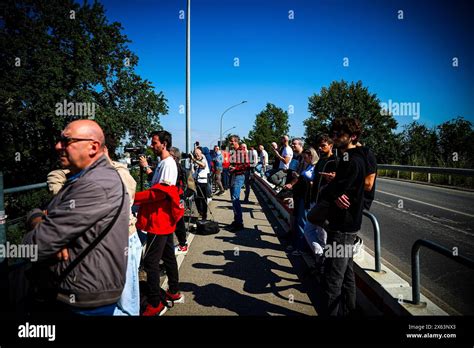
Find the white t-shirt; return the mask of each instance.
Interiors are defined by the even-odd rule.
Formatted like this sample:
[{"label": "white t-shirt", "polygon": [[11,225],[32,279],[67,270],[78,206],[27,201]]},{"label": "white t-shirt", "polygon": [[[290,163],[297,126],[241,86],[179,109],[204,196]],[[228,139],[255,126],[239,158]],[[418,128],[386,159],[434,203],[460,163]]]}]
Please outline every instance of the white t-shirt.
[{"label": "white t-shirt", "polygon": [[250,166],[252,167],[256,167],[257,163],[258,165],[259,159],[258,152],[254,149],[249,151],[250,162]]},{"label": "white t-shirt", "polygon": [[267,151],[263,149],[260,154],[260,161],[264,166],[268,165],[268,155]]},{"label": "white t-shirt", "polygon": [[168,156],[165,160],[160,161],[157,167],[153,176],[151,184],[152,186],[159,183],[169,185],[176,185],[178,174],[177,164],[172,156]]},{"label": "white t-shirt", "polygon": [[290,163],[293,156],[293,152],[290,146],[285,146],[287,147],[284,147],[281,155],[283,158],[290,157],[290,160],[288,164],[286,164],[282,161],[280,161],[279,165],[279,169],[283,169],[285,170],[289,169],[289,163]]},{"label": "white t-shirt", "polygon": [[207,160],[205,156],[203,156],[203,158],[199,161],[202,161],[205,165],[205,167],[203,168],[199,167],[196,163],[195,167],[195,171],[194,176],[198,183],[207,183],[208,181],[208,174],[210,173],[209,166]]}]

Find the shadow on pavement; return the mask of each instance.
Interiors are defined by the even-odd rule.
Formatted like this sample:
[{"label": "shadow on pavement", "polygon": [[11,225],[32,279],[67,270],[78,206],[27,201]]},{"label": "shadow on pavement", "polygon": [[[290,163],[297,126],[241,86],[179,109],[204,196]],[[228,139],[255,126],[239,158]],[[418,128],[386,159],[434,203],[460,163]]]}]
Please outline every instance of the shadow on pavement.
[{"label": "shadow on pavement", "polygon": [[181,291],[190,292],[194,295],[193,301],[205,307],[212,307],[223,308],[240,315],[270,316],[270,313],[288,316],[300,316],[305,314],[296,311],[245,295],[240,294],[233,290],[217,284],[211,284],[203,286],[199,286],[191,283],[180,283]]},{"label": "shadow on pavement", "polygon": [[[256,253],[251,251],[232,250],[222,252],[216,251],[208,251],[203,254],[210,256],[224,256],[228,262],[222,265],[199,263],[192,264],[193,268],[215,270],[212,274],[217,274],[245,281],[243,290],[248,293],[253,294],[261,294],[272,293],[276,296],[287,301],[290,299],[279,292],[295,289],[301,292],[305,292],[297,277],[293,275],[293,271],[291,267],[282,266],[271,260],[272,256],[261,256]],[[274,271],[286,272],[292,278],[288,278],[277,275]],[[290,285],[278,286],[276,285],[284,280],[294,283]],[[305,304],[310,304],[295,300],[294,302]]]}]

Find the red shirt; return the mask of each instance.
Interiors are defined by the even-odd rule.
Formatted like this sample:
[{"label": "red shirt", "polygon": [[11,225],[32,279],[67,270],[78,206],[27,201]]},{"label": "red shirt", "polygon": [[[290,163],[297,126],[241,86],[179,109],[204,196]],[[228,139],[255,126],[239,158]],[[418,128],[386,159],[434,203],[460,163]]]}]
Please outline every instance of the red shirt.
[{"label": "red shirt", "polygon": [[230,153],[227,151],[223,150],[221,151],[223,158],[223,168],[229,168],[230,164]]},{"label": "red shirt", "polygon": [[135,196],[134,204],[139,206],[136,228],[153,234],[164,235],[173,233],[175,231],[177,222],[184,216],[184,208],[181,204],[179,196],[180,192],[177,186],[169,186],[160,184],[156,184],[146,191],[137,192]]},{"label": "red shirt", "polygon": [[244,174],[246,170],[250,169],[250,161],[249,157],[248,152],[242,149],[240,146],[237,150],[233,149],[231,151],[230,162],[234,169],[231,173],[238,175]]}]

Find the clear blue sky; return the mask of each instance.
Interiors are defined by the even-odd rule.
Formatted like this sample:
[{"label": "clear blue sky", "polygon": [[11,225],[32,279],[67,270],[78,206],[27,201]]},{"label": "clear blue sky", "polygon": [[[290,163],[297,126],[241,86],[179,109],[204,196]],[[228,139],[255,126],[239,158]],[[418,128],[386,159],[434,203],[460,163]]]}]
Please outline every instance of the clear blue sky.
[{"label": "clear blue sky", "polygon": [[[192,141],[199,140],[205,147],[218,140],[220,115],[227,107],[246,99],[248,103],[230,110],[224,117],[223,130],[236,126],[233,132],[246,137],[254,122],[255,116],[269,101],[284,109],[294,105],[294,114],[290,115],[290,136],[304,136],[303,120],[308,117],[308,98],[335,80],[361,81],[383,101],[416,102],[421,104],[421,115],[418,121],[431,127],[458,116],[474,121],[474,62],[472,9],[471,0],[418,1],[390,0],[343,1],[339,0],[192,0],[191,19],[191,113]],[[152,81],[157,91],[163,91],[169,102],[169,114],[160,118],[162,126],[173,133],[175,146],[185,149],[185,115],[179,113],[179,106],[185,104],[185,20],[179,20],[179,11],[186,9],[186,0],[148,0],[128,1],[103,1],[108,19],[121,22],[125,33],[133,42],[128,46],[140,57],[137,72],[144,78]],[[409,116],[398,116],[399,127],[413,121]],[[459,68],[452,68],[452,57],[459,57]],[[397,19],[397,10],[404,10],[404,20]],[[349,67],[343,67],[343,57],[349,57]],[[240,61],[240,67],[233,67],[236,56]],[[294,19],[290,20],[287,13],[294,10]]]}]

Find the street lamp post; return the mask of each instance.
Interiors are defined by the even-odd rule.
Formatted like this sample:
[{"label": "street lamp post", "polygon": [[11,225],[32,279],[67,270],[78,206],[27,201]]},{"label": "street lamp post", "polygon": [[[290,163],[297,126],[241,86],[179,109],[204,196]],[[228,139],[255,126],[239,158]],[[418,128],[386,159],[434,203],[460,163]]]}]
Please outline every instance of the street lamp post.
[{"label": "street lamp post", "polygon": [[226,112],[233,108],[242,104],[246,103],[247,101],[243,100],[245,101],[243,101],[228,108],[222,113],[220,121],[220,145],[222,145],[222,133],[223,117]]},{"label": "street lamp post", "polygon": [[191,99],[190,86],[190,75],[191,71],[190,60],[190,42],[191,10],[191,0],[187,0],[186,26],[186,112],[185,143],[186,153],[189,153],[191,150],[191,104],[190,97]]},{"label": "street lamp post", "polygon": [[[232,127],[228,129],[223,132],[224,136],[231,130],[237,127],[235,126]],[[216,139],[213,141],[212,140],[210,147],[212,147],[212,143],[214,143],[215,140],[221,140],[218,138]],[[220,145],[219,143],[219,147],[223,146],[222,145],[222,141]]]}]

